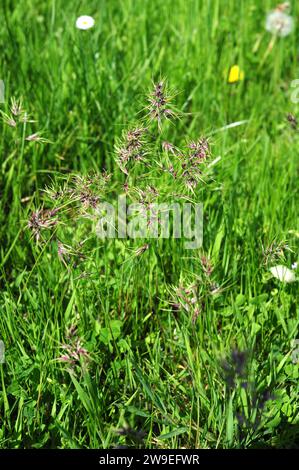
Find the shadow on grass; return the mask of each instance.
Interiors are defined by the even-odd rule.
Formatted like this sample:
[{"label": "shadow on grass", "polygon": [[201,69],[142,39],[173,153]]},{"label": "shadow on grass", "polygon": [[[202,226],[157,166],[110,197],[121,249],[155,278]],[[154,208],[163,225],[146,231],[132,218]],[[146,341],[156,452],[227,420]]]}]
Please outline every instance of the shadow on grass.
[{"label": "shadow on grass", "polygon": [[275,429],[275,434],[273,438],[272,446],[263,439],[257,441],[252,445],[247,448],[258,449],[299,449],[299,423],[295,424],[291,424],[287,422],[284,422],[279,425],[277,429]]}]

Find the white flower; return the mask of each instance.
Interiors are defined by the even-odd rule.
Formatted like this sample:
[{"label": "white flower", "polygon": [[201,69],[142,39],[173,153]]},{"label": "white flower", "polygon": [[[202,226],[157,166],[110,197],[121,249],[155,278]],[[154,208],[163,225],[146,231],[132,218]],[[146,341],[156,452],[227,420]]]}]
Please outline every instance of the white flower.
[{"label": "white flower", "polygon": [[291,33],[293,26],[293,18],[285,13],[278,10],[275,10],[270,12],[267,16],[266,21],[266,30],[275,35],[282,37],[284,37]]},{"label": "white flower", "polygon": [[292,267],[292,269],[296,270],[298,266],[298,263],[296,262],[294,262],[291,267]]},{"label": "white flower", "polygon": [[271,268],[270,269],[271,272],[273,276],[283,282],[289,283],[294,282],[296,281],[296,277],[294,272],[286,267],[282,265],[278,265]]},{"label": "white flower", "polygon": [[76,26],[78,29],[85,30],[89,29],[93,27],[95,22],[93,18],[90,16],[83,15],[83,16],[78,17],[76,21]]}]

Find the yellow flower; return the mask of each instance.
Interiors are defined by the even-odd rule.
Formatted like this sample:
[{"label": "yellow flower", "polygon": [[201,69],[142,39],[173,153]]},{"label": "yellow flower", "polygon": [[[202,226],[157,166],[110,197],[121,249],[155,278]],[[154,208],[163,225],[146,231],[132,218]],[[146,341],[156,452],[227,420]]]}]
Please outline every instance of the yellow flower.
[{"label": "yellow flower", "polygon": [[244,73],[240,68],[238,65],[235,65],[230,68],[228,79],[228,83],[232,84],[233,83],[237,83],[238,81],[242,81],[244,78]]}]

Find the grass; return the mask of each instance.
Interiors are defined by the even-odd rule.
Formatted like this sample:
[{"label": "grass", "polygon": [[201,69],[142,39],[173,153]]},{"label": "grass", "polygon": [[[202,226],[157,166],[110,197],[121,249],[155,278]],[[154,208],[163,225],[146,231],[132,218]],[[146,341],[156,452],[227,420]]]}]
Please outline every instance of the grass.
[{"label": "grass", "polygon": [[[5,364],[1,364],[0,421],[1,448],[109,448],[120,445],[151,448],[207,448],[298,447],[298,366],[292,354],[292,342],[298,335],[298,282],[285,284],[272,277],[268,268],[280,263],[290,267],[298,258],[298,133],[285,118],[289,112],[298,117],[298,105],[291,102],[291,82],[298,77],[298,28],[290,35],[275,42],[272,52],[266,53],[272,36],[264,30],[265,14],[276,5],[269,1],[138,0],[80,1],[4,0],[1,4],[1,78],[5,83],[5,101],[0,110],[8,115],[11,97],[23,98],[23,107],[36,121],[11,126],[1,123],[0,336],[5,345]],[[166,158],[158,148],[164,139],[183,149],[189,140],[210,136],[212,158],[222,157],[209,171],[208,181],[198,185],[191,198],[204,204],[204,237],[202,249],[185,250],[182,240],[150,240],[148,248],[140,251],[146,240],[99,240],[87,219],[81,218],[79,201],[64,200],[60,226],[47,231],[38,243],[27,226],[33,211],[56,207],[43,189],[72,183],[74,177],[101,174],[105,169],[111,176],[106,195],[111,202],[127,179],[116,163],[115,147],[125,130],[139,121],[149,88],[163,76],[177,92],[174,101],[182,116],[172,124],[167,122],[150,146],[152,160]],[[150,181],[163,192],[183,190],[180,184],[139,167],[133,175],[134,185],[141,188]],[[229,86],[226,79],[229,67],[237,63],[246,75],[244,81]],[[81,32],[74,27],[77,16],[90,13],[95,19],[95,28]],[[62,344],[79,354],[75,364],[56,360],[62,355]],[[26,141],[25,137],[39,131],[48,142]],[[69,247],[62,261],[57,252],[57,239]],[[298,21],[298,4],[292,1],[292,16]],[[246,121],[233,128],[228,124]]]}]

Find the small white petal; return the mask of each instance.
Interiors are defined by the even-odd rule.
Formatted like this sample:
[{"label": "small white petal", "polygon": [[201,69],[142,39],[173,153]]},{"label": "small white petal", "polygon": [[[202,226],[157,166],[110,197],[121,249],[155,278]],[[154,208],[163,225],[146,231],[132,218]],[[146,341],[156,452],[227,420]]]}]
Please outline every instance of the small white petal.
[{"label": "small white petal", "polygon": [[294,262],[291,267],[292,267],[292,269],[296,270],[298,266],[298,263],[296,262]]},{"label": "small white petal", "polygon": [[277,266],[270,268],[270,270],[273,276],[283,282],[289,283],[294,282],[296,281],[296,277],[294,272],[288,268],[282,265],[277,265]]},{"label": "small white petal", "polygon": [[85,30],[92,28],[94,26],[95,22],[93,18],[90,16],[84,15],[79,17],[78,17],[76,21],[76,26],[78,29]]}]

